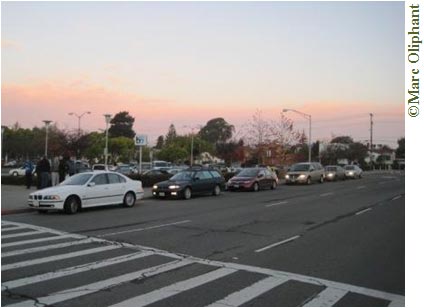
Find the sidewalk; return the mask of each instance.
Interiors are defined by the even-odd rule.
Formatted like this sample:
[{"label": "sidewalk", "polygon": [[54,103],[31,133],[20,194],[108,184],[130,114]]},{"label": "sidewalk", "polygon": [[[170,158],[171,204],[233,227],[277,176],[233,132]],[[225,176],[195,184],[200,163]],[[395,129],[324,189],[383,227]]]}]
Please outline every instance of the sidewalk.
[{"label": "sidewalk", "polygon": [[27,190],[25,186],[11,185],[1,185],[1,215],[6,215],[26,212],[33,211],[32,209],[28,207],[27,202],[29,194],[37,190],[35,187]]}]

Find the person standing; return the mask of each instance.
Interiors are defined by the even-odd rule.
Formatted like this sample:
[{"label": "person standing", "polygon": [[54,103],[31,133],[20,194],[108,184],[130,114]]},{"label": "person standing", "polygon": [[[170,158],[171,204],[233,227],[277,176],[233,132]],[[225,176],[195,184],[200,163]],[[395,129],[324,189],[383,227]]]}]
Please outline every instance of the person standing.
[{"label": "person standing", "polygon": [[34,167],[31,161],[29,160],[27,160],[24,165],[26,181],[26,185],[27,189],[30,189],[32,182],[32,175],[34,168]]},{"label": "person standing", "polygon": [[40,165],[41,183],[41,189],[45,188],[49,186],[50,175],[50,171],[51,169],[50,164],[46,157],[44,156],[42,160],[40,161]]},{"label": "person standing", "polygon": [[67,169],[69,176],[73,176],[76,172],[76,170],[75,161],[71,158],[70,158],[66,161]]},{"label": "person standing", "polygon": [[51,176],[52,186],[55,186],[59,184],[60,183],[59,178],[59,166],[60,160],[59,162],[59,157],[55,156],[53,159],[51,169]]},{"label": "person standing", "polygon": [[59,171],[59,183],[63,182],[65,179],[67,172],[67,165],[64,157],[61,157],[61,158],[59,162],[58,173]]},{"label": "person standing", "polygon": [[42,158],[40,158],[37,163],[36,166],[35,170],[36,176],[36,183],[37,189],[41,189],[41,166]]}]

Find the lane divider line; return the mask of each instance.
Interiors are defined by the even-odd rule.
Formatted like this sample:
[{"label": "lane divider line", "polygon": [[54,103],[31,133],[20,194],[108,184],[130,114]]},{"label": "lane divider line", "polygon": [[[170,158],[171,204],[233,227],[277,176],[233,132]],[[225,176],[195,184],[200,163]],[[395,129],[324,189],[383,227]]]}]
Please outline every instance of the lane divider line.
[{"label": "lane divider line", "polygon": [[326,193],[320,194],[320,198],[321,197],[329,196],[334,194],[334,192],[328,192]]},{"label": "lane divider line", "polygon": [[367,187],[363,185],[362,185],[360,186],[358,186],[357,189],[362,189]]},{"label": "lane divider line", "polygon": [[287,201],[283,201],[281,202],[270,204],[265,205],[265,207],[271,207],[275,205],[286,204],[289,202]]},{"label": "lane divider line", "polygon": [[160,228],[163,227],[175,225],[187,223],[191,222],[191,220],[183,220],[185,221],[180,221],[172,223],[158,225],[149,227],[134,229],[116,232],[104,234],[96,235],[99,237],[103,237],[115,235],[120,234],[135,232],[143,231]]},{"label": "lane divider line", "polygon": [[260,249],[255,250],[256,253],[262,252],[271,248],[287,243],[295,240],[301,236],[299,235],[295,235],[297,236],[294,236],[285,240],[269,245]]},{"label": "lane divider line", "polygon": [[393,201],[401,198],[403,196],[401,195],[397,195],[399,196],[395,196],[395,197],[391,199]]},{"label": "lane divider line", "polygon": [[356,215],[360,215],[364,213],[372,210],[372,208],[369,208],[362,210],[354,214]]}]

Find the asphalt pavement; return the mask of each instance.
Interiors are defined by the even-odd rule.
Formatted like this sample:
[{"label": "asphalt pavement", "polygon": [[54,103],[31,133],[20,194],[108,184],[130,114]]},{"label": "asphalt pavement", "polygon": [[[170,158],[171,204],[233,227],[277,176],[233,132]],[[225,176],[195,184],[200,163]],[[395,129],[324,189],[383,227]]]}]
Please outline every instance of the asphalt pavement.
[{"label": "asphalt pavement", "polygon": [[2,216],[2,305],[105,306],[111,305],[128,306],[204,306],[208,305],[231,306],[403,306],[405,302],[405,181],[403,173],[373,172],[365,174],[363,179],[320,184],[291,186],[281,185],[275,190],[267,190],[256,192],[225,192],[216,197],[210,196],[195,197],[190,200],[166,200],[146,199],[138,202],[134,208],[110,207],[87,209],[72,216],[57,212],[42,214],[32,212]]}]

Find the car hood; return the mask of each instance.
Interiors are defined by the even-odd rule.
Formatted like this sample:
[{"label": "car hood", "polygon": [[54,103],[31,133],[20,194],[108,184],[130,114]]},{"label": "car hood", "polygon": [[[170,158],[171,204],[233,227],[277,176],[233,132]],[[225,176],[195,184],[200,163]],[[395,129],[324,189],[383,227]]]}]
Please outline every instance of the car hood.
[{"label": "car hood", "polygon": [[162,188],[166,187],[166,188],[170,185],[184,185],[189,183],[189,181],[177,180],[179,181],[173,180],[166,180],[168,181],[164,181],[154,184],[157,185],[157,186]]},{"label": "car hood", "polygon": [[255,177],[249,177],[245,176],[247,177],[239,176],[235,176],[233,177],[229,180],[234,181],[247,181],[255,179]]},{"label": "car hood", "polygon": [[65,194],[75,190],[76,189],[80,189],[84,187],[83,185],[59,185],[57,186],[51,187],[39,190],[32,193],[29,195],[41,194],[45,195],[48,194],[53,194],[51,195],[58,194]]},{"label": "car hood", "polygon": [[285,174],[290,175],[306,174],[310,172],[309,171],[290,171]]}]

